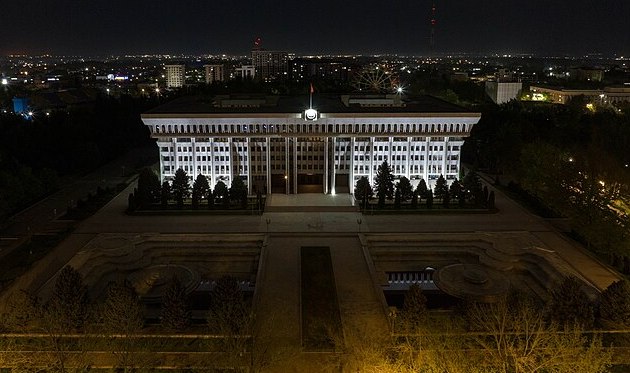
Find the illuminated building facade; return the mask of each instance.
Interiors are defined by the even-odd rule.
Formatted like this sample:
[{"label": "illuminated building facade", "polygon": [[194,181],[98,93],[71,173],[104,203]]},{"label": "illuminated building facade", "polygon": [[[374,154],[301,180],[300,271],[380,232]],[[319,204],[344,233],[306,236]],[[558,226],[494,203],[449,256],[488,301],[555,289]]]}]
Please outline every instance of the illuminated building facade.
[{"label": "illuminated building facade", "polygon": [[285,51],[269,51],[261,49],[255,49],[251,51],[252,64],[256,70],[256,76],[264,81],[277,80],[285,80],[288,76],[288,53]]},{"label": "illuminated building facade", "polygon": [[166,79],[166,88],[180,88],[184,86],[185,80],[185,65],[165,65]]},{"label": "illuminated building facade", "polygon": [[422,178],[432,187],[441,174],[449,181],[460,177],[460,155],[463,142],[480,118],[480,114],[468,112],[462,108],[428,96],[407,100],[396,95],[316,97],[310,110],[308,96],[225,96],[209,98],[188,97],[165,104],[142,115],[143,122],[149,128],[159,147],[161,179],[172,180],[177,169],[182,168],[193,180],[199,173],[207,176],[212,187],[220,180],[229,185],[233,177],[242,177],[251,192],[274,193],[352,193],[355,182],[364,175],[373,183],[379,165],[387,160],[397,178],[405,175],[415,186]]},{"label": "illuminated building facade", "polygon": [[225,81],[225,72],[224,65],[220,64],[213,64],[211,65],[204,65],[205,75],[205,80],[206,84],[211,84],[216,81]]}]

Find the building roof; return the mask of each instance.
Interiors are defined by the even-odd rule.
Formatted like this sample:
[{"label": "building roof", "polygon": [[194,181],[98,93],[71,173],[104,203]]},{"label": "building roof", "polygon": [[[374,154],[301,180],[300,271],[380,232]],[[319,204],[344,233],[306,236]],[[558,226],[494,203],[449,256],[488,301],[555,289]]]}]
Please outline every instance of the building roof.
[{"label": "building roof", "polygon": [[[237,95],[220,95],[218,96],[190,96],[179,98],[150,110],[144,114],[151,116],[163,114],[230,114],[263,113],[300,113],[309,107],[309,95],[291,96]],[[393,95],[325,95],[313,94],[313,107],[322,113],[471,113],[467,109],[462,107],[431,96],[419,96],[411,98],[398,99]],[[374,101],[374,105],[369,104]]]}]

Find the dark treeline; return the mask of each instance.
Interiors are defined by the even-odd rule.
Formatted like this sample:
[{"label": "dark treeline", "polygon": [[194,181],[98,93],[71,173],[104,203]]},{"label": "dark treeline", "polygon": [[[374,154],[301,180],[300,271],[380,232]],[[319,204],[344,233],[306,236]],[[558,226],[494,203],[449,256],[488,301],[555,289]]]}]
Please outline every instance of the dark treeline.
[{"label": "dark treeline", "polygon": [[45,112],[37,111],[30,120],[14,114],[0,115],[0,206],[0,218],[4,218],[58,188],[58,176],[83,174],[123,154],[129,149],[150,143],[149,133],[141,121],[139,114],[158,103],[123,95],[119,98],[100,96],[90,105],[60,110],[52,110],[48,116]]},{"label": "dark treeline", "polygon": [[504,105],[483,108],[481,121],[475,126],[463,149],[463,160],[476,167],[497,175],[497,181],[509,182],[508,188],[530,201],[537,201],[556,215],[569,218],[574,235],[594,250],[608,256],[612,263],[625,273],[630,273],[630,227],[627,222],[630,209],[630,120],[629,107],[618,108],[587,105],[583,97],[577,97],[567,105],[536,104],[513,101]]}]

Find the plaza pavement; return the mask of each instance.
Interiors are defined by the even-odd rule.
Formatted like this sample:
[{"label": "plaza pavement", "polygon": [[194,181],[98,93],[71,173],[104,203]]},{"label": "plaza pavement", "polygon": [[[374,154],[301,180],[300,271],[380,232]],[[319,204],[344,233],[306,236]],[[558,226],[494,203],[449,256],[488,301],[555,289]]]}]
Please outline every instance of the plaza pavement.
[{"label": "plaza pavement", "polygon": [[[272,195],[268,202],[271,206],[288,206],[296,201],[308,201],[301,212],[268,212],[261,215],[144,215],[126,216],[127,195],[135,188],[132,184],[95,215],[81,223],[77,229],[49,255],[37,263],[31,271],[16,281],[13,288],[37,291],[90,240],[102,233],[172,234],[179,233],[268,233],[264,245],[258,287],[258,311],[265,329],[273,331],[271,337],[286,351],[300,347],[300,271],[299,250],[301,246],[330,246],[344,333],[366,333],[365,328],[385,334],[387,322],[381,299],[375,290],[360,238],[362,233],[378,234],[403,233],[410,236],[429,233],[472,232],[494,234],[526,231],[537,237],[547,249],[554,250],[597,289],[602,290],[620,278],[618,274],[596,260],[583,248],[558,233],[551,224],[527,211],[495,189],[498,213],[484,214],[363,215],[357,212],[338,212],[335,208],[351,201],[349,196],[304,195],[302,200],[295,196]],[[330,206],[333,212],[309,212],[308,205]]]}]

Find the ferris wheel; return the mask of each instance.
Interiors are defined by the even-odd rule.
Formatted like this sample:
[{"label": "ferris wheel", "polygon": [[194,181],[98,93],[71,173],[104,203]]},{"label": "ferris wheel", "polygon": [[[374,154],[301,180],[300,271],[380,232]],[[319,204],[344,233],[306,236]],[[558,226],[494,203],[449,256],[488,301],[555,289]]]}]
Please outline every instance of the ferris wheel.
[{"label": "ferris wheel", "polygon": [[355,89],[361,92],[384,93],[391,92],[394,88],[396,80],[390,72],[378,67],[370,67],[364,69],[357,74],[352,84]]}]

